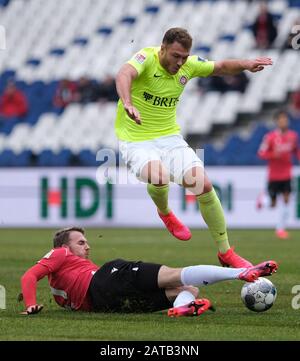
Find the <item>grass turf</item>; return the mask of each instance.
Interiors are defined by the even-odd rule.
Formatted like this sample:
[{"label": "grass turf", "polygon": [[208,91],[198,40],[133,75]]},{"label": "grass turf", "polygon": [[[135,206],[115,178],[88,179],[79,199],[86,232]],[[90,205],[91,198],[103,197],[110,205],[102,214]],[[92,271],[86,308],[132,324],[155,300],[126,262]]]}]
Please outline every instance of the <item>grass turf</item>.
[{"label": "grass turf", "polygon": [[[23,309],[23,305],[17,302],[17,296],[20,291],[20,277],[26,269],[32,265],[51,249],[51,238],[54,230],[44,229],[0,229],[0,283],[6,288],[6,310],[0,310],[0,340],[103,340],[107,341],[120,340],[185,341],[212,340],[300,340],[300,320],[298,316],[299,310],[292,309],[292,287],[300,283],[298,268],[300,231],[292,231],[290,240],[277,240],[271,230],[234,230],[229,233],[232,244],[236,246],[236,251],[254,263],[269,259],[279,261],[279,272],[270,278],[277,287],[278,295],[275,305],[265,313],[254,313],[245,308],[240,298],[240,291],[243,283],[239,281],[222,282],[208,287],[201,288],[201,296],[211,298],[217,309],[216,313],[207,312],[199,317],[170,319],[166,316],[166,312],[151,314],[111,314],[75,312],[69,312],[56,305],[50,293],[46,278],[40,281],[38,287],[38,302],[44,304],[45,308],[40,314],[28,317],[19,314]],[[161,263],[175,267],[197,264],[218,264],[215,246],[211,240],[207,230],[193,230],[193,238],[188,242],[180,242],[173,238],[163,229],[87,229],[86,234],[92,249],[91,258],[95,263],[100,265],[106,261],[119,257],[131,260],[140,260]]]}]

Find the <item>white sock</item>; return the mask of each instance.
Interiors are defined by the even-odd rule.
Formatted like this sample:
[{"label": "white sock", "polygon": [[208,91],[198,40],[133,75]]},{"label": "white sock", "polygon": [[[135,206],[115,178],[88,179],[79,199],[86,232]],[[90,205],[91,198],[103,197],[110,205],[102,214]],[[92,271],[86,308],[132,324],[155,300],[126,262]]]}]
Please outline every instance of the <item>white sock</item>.
[{"label": "white sock", "polygon": [[284,202],[283,202],[279,204],[278,205],[278,222],[276,228],[276,230],[285,230],[287,225],[287,221],[289,217],[289,205]]},{"label": "white sock", "polygon": [[259,199],[262,208],[267,208],[271,206],[271,200],[269,196],[266,192],[261,192],[258,196],[258,201]]},{"label": "white sock", "polygon": [[247,268],[226,268],[218,266],[206,265],[198,265],[196,266],[191,266],[183,268],[181,274],[181,281],[183,285],[191,285],[200,287],[222,281],[229,280],[237,279],[240,273],[244,271]]},{"label": "white sock", "polygon": [[262,206],[263,208],[270,207],[271,201],[269,196],[264,192],[265,193],[261,194],[261,200]]},{"label": "white sock", "polygon": [[195,296],[190,292],[185,290],[181,292],[180,292],[176,298],[173,304],[174,307],[178,307],[184,305],[185,305],[195,300]]}]

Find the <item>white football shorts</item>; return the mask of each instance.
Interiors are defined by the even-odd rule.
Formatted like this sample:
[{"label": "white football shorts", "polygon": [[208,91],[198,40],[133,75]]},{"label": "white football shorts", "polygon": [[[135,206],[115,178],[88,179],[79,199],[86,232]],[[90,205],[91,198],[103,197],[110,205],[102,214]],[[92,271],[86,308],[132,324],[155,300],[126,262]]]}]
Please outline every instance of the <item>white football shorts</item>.
[{"label": "white football shorts", "polygon": [[200,158],[200,152],[199,157],[183,138],[182,135],[171,135],[169,136],[165,136],[148,141],[134,142],[120,141],[119,146],[120,152],[125,163],[129,169],[139,180],[143,181],[140,177],[141,171],[148,162],[154,160],[161,161],[164,167],[169,173],[171,181],[172,181],[178,184],[182,184],[183,177],[187,171],[193,167],[203,167],[203,163]]}]

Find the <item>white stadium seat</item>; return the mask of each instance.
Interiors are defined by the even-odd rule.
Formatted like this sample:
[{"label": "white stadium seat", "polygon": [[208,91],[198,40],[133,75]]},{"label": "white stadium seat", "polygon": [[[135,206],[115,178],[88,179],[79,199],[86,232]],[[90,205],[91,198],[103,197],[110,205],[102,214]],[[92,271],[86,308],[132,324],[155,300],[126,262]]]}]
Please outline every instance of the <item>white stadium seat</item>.
[{"label": "white stadium seat", "polygon": [[[17,79],[30,83],[41,80],[47,82],[67,77],[74,81],[85,75],[100,81],[108,74],[115,75],[121,65],[143,46],[160,45],[162,33],[172,26],[186,27],[193,35],[195,48],[208,47],[207,51],[194,50],[199,55],[212,60],[220,60],[226,58],[254,58],[258,56],[271,56],[275,62],[273,66],[258,74],[246,73],[249,77],[249,84],[244,94],[211,92],[201,95],[197,91],[196,80],[192,81],[182,98],[178,111],[178,121],[181,126],[183,134],[209,134],[214,124],[233,124],[240,113],[259,113],[266,102],[282,104],[290,92],[300,87],[300,72],[295,71],[299,64],[299,53],[293,50],[281,50],[294,23],[300,16],[299,8],[289,8],[287,0],[278,0],[269,2],[270,11],[279,16],[278,27],[278,36],[275,42],[275,49],[262,51],[255,49],[255,40],[249,26],[254,22],[259,10],[259,2],[221,0],[217,1],[191,1],[181,2],[162,0],[100,0],[91,0],[77,1],[74,7],[74,0],[12,0],[9,6],[0,9],[1,24],[7,29],[7,51],[1,52],[0,63],[0,71],[15,70]],[[47,147],[56,151],[67,146],[77,154],[82,148],[95,150],[98,146],[117,147],[113,126],[116,110],[116,103],[95,104],[83,105],[75,104],[69,105],[61,115],[55,115],[50,113],[42,114],[36,124],[32,126],[17,125],[10,135],[0,135],[0,152],[6,144],[17,152],[31,148],[36,154]],[[150,6],[159,6],[159,12],[146,12],[145,8]],[[26,62],[32,59],[40,60],[40,64],[34,68]],[[121,21],[125,17],[132,17],[136,20],[131,24]],[[84,47],[73,41],[83,37],[86,41]],[[55,50],[62,50],[63,54],[59,55],[51,54]]]}]

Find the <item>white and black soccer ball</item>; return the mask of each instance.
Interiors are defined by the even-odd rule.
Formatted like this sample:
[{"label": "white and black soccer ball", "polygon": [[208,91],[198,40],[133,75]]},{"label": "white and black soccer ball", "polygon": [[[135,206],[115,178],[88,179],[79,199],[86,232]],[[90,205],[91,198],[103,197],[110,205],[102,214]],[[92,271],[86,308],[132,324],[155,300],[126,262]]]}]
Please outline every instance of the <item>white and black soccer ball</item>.
[{"label": "white and black soccer ball", "polygon": [[246,307],[251,310],[257,312],[262,312],[267,310],[271,308],[276,300],[277,294],[277,290],[273,283],[270,280],[263,277],[260,277],[254,282],[245,283],[242,288],[241,293],[241,298]]}]

